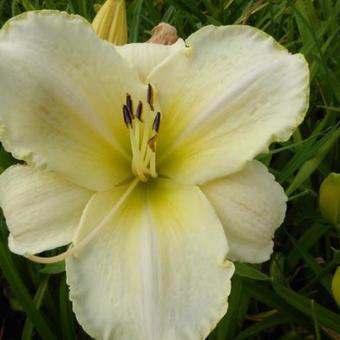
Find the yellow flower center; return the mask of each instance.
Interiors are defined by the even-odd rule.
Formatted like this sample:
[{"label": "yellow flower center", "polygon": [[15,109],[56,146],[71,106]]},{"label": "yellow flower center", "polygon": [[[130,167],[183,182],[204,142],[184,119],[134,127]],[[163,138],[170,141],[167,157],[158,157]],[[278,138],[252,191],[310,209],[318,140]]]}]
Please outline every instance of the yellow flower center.
[{"label": "yellow flower center", "polygon": [[136,109],[133,101],[129,93],[126,96],[126,102],[123,106],[123,115],[124,121],[128,129],[130,139],[132,154],[132,171],[136,177],[138,177],[141,181],[146,182],[150,177],[154,178],[157,177],[156,166],[156,146],[161,118],[161,112],[155,112],[153,101],[153,90],[151,85],[149,83],[147,94],[147,102],[153,118],[149,123],[143,117],[143,102],[139,100]]}]

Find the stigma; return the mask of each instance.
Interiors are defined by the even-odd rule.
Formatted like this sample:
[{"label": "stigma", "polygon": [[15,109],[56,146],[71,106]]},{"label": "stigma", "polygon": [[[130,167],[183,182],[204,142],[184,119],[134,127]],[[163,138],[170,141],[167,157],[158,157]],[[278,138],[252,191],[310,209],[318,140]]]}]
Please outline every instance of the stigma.
[{"label": "stigma", "polygon": [[[132,154],[132,162],[131,166],[133,174],[141,181],[145,182],[150,178],[157,178],[156,165],[156,154],[158,134],[159,132],[161,120],[161,114],[159,111],[155,112],[153,101],[153,91],[152,87],[149,83],[146,96],[147,107],[143,107],[143,103],[140,99],[137,104],[133,102],[131,95],[127,93],[126,96],[126,101],[122,108],[124,121],[128,130]],[[148,110],[147,115],[151,117],[152,120],[144,118],[144,111]]]}]

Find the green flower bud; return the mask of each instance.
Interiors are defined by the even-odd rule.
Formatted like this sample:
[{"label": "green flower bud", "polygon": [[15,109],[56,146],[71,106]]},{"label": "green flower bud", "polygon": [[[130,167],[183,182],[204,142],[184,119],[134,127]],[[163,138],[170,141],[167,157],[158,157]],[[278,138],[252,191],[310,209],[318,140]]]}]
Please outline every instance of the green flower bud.
[{"label": "green flower bud", "polygon": [[335,300],[340,307],[340,265],[335,272],[332,281],[332,293]]},{"label": "green flower bud", "polygon": [[322,182],[320,187],[319,200],[319,205],[322,215],[331,223],[335,225],[340,225],[340,174],[332,173]]}]

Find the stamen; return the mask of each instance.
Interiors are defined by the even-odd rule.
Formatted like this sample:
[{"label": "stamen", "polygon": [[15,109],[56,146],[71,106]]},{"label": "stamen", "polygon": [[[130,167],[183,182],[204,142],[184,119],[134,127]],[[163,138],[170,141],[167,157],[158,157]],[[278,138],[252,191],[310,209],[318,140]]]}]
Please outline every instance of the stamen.
[{"label": "stamen", "polygon": [[143,123],[142,115],[143,109],[143,103],[140,101],[139,101],[135,115],[137,118],[135,126],[135,133],[136,141],[139,149],[140,145],[140,133],[141,123]]},{"label": "stamen", "polygon": [[[125,105],[123,105],[123,115],[126,126],[128,127],[131,147],[132,153],[132,169],[133,173],[138,175],[138,176],[142,181],[146,181],[147,179],[143,171],[143,160],[140,153],[139,148],[139,136],[136,136],[133,129],[131,116],[128,107]],[[137,134],[137,129],[136,132]],[[138,133],[139,135],[139,130]]]},{"label": "stamen", "polygon": [[140,133],[141,121],[137,120],[136,119],[135,128],[135,137],[138,149],[140,148]]},{"label": "stamen", "polygon": [[150,173],[153,178],[156,178],[158,176],[156,170],[156,152],[152,152],[151,154],[150,165]]},{"label": "stamen", "polygon": [[143,103],[140,101],[139,101],[135,115],[140,122],[143,122],[142,115],[143,107]]},{"label": "stamen", "polygon": [[123,113],[124,121],[127,127],[132,127],[132,121],[130,113],[128,107],[125,105],[123,105]]},{"label": "stamen", "polygon": [[156,145],[157,135],[154,135],[153,137],[149,139],[148,144],[149,148],[154,152],[156,151]]},{"label": "stamen", "polygon": [[154,120],[153,125],[153,131],[157,133],[159,132],[160,122],[161,116],[160,112],[157,112],[157,113]]},{"label": "stamen", "polygon": [[150,132],[150,129],[148,124],[147,123],[144,127],[143,132],[143,136],[141,146],[141,154],[144,155],[146,154],[148,143],[149,136]]},{"label": "stamen", "polygon": [[156,143],[158,135],[157,134],[155,135],[149,139],[148,143],[148,147],[144,163],[147,167],[148,166],[151,177],[155,178],[158,176],[156,170]]},{"label": "stamen", "polygon": [[122,205],[126,200],[131,193],[139,182],[139,178],[135,178],[125,192],[120,198],[110,211],[95,227],[87,236],[74,246],[71,245],[68,250],[58,255],[50,257],[44,257],[28,254],[24,256],[34,262],[45,264],[56,263],[64,260],[89,243],[103,228],[115,214]]},{"label": "stamen", "polygon": [[133,157],[132,162],[132,169],[136,171],[138,176],[141,181],[146,182],[147,178],[144,173],[143,168],[143,161],[139,150],[136,141],[133,129],[129,127],[129,134],[131,145]]},{"label": "stamen", "polygon": [[[143,102],[139,100],[135,113],[130,113],[133,108],[131,95],[127,94],[126,99],[126,103],[123,107],[123,115],[126,126],[127,126],[131,145],[132,157],[132,161],[131,165],[133,174],[138,177],[140,181],[144,181],[146,182],[149,176],[153,177],[157,177],[156,168],[156,143],[160,127],[161,117],[161,113],[157,112],[154,116],[154,119],[150,121],[150,111],[146,116],[146,121],[145,123],[142,117],[143,113]],[[154,111],[153,102],[153,91],[152,86],[148,83],[148,94],[147,98],[150,108]]]},{"label": "stamen", "polygon": [[152,111],[154,111],[153,100],[153,90],[151,84],[148,84],[147,99],[147,101]]},{"label": "stamen", "polygon": [[155,178],[158,176],[156,170],[156,147],[157,135],[154,135],[153,137],[149,139],[148,144],[148,146],[144,162],[145,166],[148,167],[151,177]]},{"label": "stamen", "polygon": [[129,111],[131,118],[132,119],[134,119],[134,115],[133,112],[134,112],[133,108],[133,104],[130,94],[127,94],[126,97],[126,104],[127,108]]}]

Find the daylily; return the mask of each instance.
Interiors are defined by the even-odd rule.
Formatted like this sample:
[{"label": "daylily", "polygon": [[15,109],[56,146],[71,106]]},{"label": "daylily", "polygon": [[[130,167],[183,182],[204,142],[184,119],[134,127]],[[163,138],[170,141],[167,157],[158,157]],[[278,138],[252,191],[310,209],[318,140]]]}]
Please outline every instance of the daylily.
[{"label": "daylily", "polygon": [[[205,27],[173,45],[133,44],[117,47],[98,38],[89,23],[80,17],[54,11],[27,12],[9,21],[0,32],[0,102],[1,140],[6,149],[27,165],[13,165],[0,176],[0,201],[10,231],[9,246],[12,251],[40,262],[51,262],[66,258],[66,272],[74,311],[81,325],[92,336],[99,339],[157,340],[200,339],[206,337],[225,313],[234,268],[231,260],[256,263],[268,260],[273,248],[273,233],[284,219],[287,196],[264,165],[253,159],[274,141],[286,141],[304,117],[308,103],[308,67],[302,55],[293,55],[260,30],[247,26]],[[71,243],[66,253],[49,259],[32,255]]]}]

